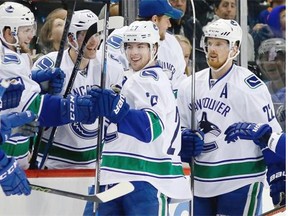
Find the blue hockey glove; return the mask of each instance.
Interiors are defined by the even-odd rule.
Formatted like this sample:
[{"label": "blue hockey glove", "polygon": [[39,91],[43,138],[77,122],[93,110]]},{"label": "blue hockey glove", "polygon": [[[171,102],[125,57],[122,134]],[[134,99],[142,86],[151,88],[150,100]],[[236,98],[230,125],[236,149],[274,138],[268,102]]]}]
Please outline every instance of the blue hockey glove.
[{"label": "blue hockey glove", "polygon": [[0,110],[3,110],[17,107],[19,104],[21,99],[22,93],[25,88],[23,84],[18,80],[13,78],[9,79],[1,79],[0,82]]},{"label": "blue hockey glove", "polygon": [[36,120],[37,119],[37,115],[36,115],[30,111],[24,111],[26,112],[16,113],[17,112],[7,114],[3,114],[0,116],[1,120],[0,137],[0,139],[1,143],[6,141],[9,137],[14,136],[34,136],[38,132],[38,128],[39,124]]},{"label": "blue hockey glove", "polygon": [[285,193],[286,195],[286,174],[285,167],[278,164],[279,165],[274,165],[268,166],[267,175],[267,180],[269,184],[270,188],[270,195],[272,199],[273,203],[275,207],[282,206],[280,205],[286,204]]},{"label": "blue hockey glove", "polygon": [[5,154],[2,152],[3,157],[1,157],[0,162],[0,184],[2,188],[2,189],[6,196],[15,195],[20,195],[25,194],[23,195],[28,195],[31,193],[31,189],[28,181],[24,171],[20,168],[14,158],[7,158]]},{"label": "blue hockey glove", "polygon": [[181,134],[182,139],[181,144],[181,148],[180,155],[182,162],[186,162],[190,163],[191,162],[191,158],[197,156],[202,152],[204,143],[204,133],[201,131],[193,131],[189,129],[186,129],[182,131],[182,136]]},{"label": "blue hockey glove", "polygon": [[126,101],[125,97],[121,94],[116,94],[114,91],[106,89],[96,88],[98,87],[94,87],[90,90],[89,90],[87,94],[91,95],[93,97],[95,109],[99,116],[104,116],[111,121],[111,122],[116,123],[120,122],[127,114],[129,110],[130,105],[126,103]]},{"label": "blue hockey glove", "polygon": [[62,121],[63,123],[67,123],[80,122],[86,124],[93,124],[98,116],[94,109],[93,108],[92,97],[89,95],[82,96],[78,96],[68,95],[67,99],[62,99],[61,102],[61,115]]},{"label": "blue hockey glove", "polygon": [[248,140],[253,140],[255,144],[256,144],[261,148],[267,147],[267,143],[272,132],[272,128],[267,124],[244,123],[243,123],[238,122],[228,127],[226,131],[224,132],[226,136],[225,139],[228,143],[233,142],[235,142],[238,138]]},{"label": "blue hockey glove", "polygon": [[48,68],[44,70],[35,70],[31,72],[32,76],[32,79],[40,85],[41,89],[41,93],[43,93],[56,94],[61,93],[64,83],[65,73],[59,68]]}]

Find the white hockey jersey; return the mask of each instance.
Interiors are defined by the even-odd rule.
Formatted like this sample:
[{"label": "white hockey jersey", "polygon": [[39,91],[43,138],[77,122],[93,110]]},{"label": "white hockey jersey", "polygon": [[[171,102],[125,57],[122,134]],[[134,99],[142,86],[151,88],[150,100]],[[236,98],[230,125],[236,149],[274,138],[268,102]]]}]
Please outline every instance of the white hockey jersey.
[{"label": "white hockey jersey", "polygon": [[[19,106],[15,108],[1,111],[1,114],[13,112],[20,112],[24,111],[28,109],[39,115],[39,112],[41,108],[42,101],[42,97],[39,96],[40,90],[40,86],[29,77],[31,73],[29,58],[27,58],[26,54],[19,54],[3,46],[3,54],[5,54],[1,58],[0,78],[16,78],[20,82],[24,84],[25,88],[22,94],[21,100]],[[29,137],[18,136],[8,139],[6,143],[1,145],[1,148],[5,151],[7,155],[12,156],[16,158],[19,164],[23,169],[27,169],[29,166]]]},{"label": "white hockey jersey", "polygon": [[[282,131],[276,119],[270,95],[265,84],[256,76],[251,72],[245,68],[233,65],[228,73],[216,81],[214,85],[210,85],[210,72],[208,68],[196,73],[195,82],[195,116],[198,127],[205,133],[204,140],[204,150],[195,160],[194,174],[195,178],[194,187],[196,196],[203,197],[211,197],[227,193],[254,182],[264,181],[265,167],[262,154],[260,148],[251,141],[245,140],[239,140],[234,143],[226,144],[224,131],[232,124],[238,122],[245,122],[268,123],[273,129],[273,131]],[[178,103],[182,126],[191,128],[191,78],[187,78],[182,84],[178,92]]]},{"label": "white hockey jersey", "polygon": [[[49,152],[49,157],[45,165],[48,169],[87,168],[95,168],[98,125],[97,119],[96,122],[92,124],[73,123],[58,127],[52,148]],[[80,71],[77,75],[70,94],[77,95],[83,95],[87,94],[87,88],[97,85],[100,86],[101,74],[101,63],[100,52],[97,52],[97,57],[90,61],[87,69],[84,73]],[[121,84],[123,77],[123,70],[120,64],[115,60],[108,58],[106,81],[106,88],[109,88],[111,84]],[[64,52],[60,68],[66,73],[65,83],[62,90],[62,95],[64,94],[74,66],[67,48]],[[54,67],[58,52],[53,52],[41,57],[34,64],[33,69],[42,69],[50,67]],[[47,143],[51,132],[51,128],[45,132],[42,139]],[[41,159],[44,147],[43,145],[39,153]]]},{"label": "white hockey jersey", "polygon": [[[177,92],[177,90],[181,82],[187,77],[185,74],[185,69],[186,65],[185,60],[182,54],[182,49],[174,35],[170,34],[171,33],[166,32],[164,41],[160,41],[158,53],[158,61],[163,70],[167,75],[169,79],[172,82],[173,90]],[[109,36],[107,41],[108,45],[108,55],[118,60],[122,64],[125,71],[129,69],[129,63],[122,48],[121,48],[123,37],[124,32],[129,28],[125,26],[119,29],[115,29]]]},{"label": "white hockey jersey", "polygon": [[[146,181],[150,183],[162,193],[171,198],[175,201],[191,199],[191,193],[189,181],[184,175],[181,161],[178,155],[181,147],[180,122],[178,110],[170,82],[159,66],[157,67],[149,67],[130,76],[124,84],[121,92],[126,98],[127,102],[130,106],[130,109],[143,110],[152,112],[159,116],[160,120],[156,123],[150,118],[150,126],[146,130],[152,131],[152,136],[158,133],[158,137],[147,143],[139,140],[136,134],[131,134],[119,132],[119,125],[114,124],[110,124],[107,129],[102,155],[101,171],[100,180],[101,185],[111,184],[126,181]],[[143,122],[133,122],[139,127],[143,126]],[[158,131],[163,131],[160,135]]]}]

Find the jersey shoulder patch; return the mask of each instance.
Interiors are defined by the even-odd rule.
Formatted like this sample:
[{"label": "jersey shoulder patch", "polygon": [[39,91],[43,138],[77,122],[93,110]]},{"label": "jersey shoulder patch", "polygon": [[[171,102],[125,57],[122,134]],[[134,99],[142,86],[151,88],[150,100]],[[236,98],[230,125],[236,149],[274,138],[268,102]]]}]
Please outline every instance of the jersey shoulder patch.
[{"label": "jersey shoulder patch", "polygon": [[14,54],[5,54],[3,60],[2,58],[2,63],[5,64],[20,64],[21,62],[20,57],[19,59],[18,55]]},{"label": "jersey shoulder patch", "polygon": [[144,70],[140,72],[140,77],[147,78],[152,78],[156,81],[160,80],[159,79],[159,77],[156,71],[155,70],[147,69],[149,70]]},{"label": "jersey shoulder patch", "polygon": [[52,68],[54,64],[53,60],[52,59],[48,57],[45,57],[41,59],[41,61],[40,59],[36,65],[39,69],[43,70],[48,68]]},{"label": "jersey shoulder patch", "polygon": [[256,75],[252,74],[251,75],[246,78],[245,78],[244,82],[248,85],[249,88],[255,89],[262,85],[263,84],[262,82]]},{"label": "jersey shoulder patch", "polygon": [[108,38],[107,43],[108,45],[115,49],[120,49],[122,42],[123,38],[121,36],[117,35],[112,35],[112,36]]}]

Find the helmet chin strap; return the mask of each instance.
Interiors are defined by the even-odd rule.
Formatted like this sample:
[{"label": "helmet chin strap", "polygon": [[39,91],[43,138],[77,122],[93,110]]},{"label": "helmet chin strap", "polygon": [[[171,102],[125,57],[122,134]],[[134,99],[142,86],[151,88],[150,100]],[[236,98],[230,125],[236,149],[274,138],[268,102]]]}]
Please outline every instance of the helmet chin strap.
[{"label": "helmet chin strap", "polygon": [[232,51],[234,50],[230,50],[228,56],[229,56],[226,60],[225,62],[220,68],[216,69],[209,64],[207,55],[206,54],[207,63],[212,70],[212,71],[217,73],[218,72],[221,70],[227,65],[230,60],[232,60],[237,57],[237,56],[240,52],[238,49],[237,52],[234,56],[231,57]]},{"label": "helmet chin strap", "polygon": [[18,54],[20,54],[20,50],[21,50],[19,42],[18,36],[14,36],[14,37],[16,41],[15,43],[10,43],[6,41],[4,37],[1,36],[1,40],[5,43],[4,44],[15,47]]}]

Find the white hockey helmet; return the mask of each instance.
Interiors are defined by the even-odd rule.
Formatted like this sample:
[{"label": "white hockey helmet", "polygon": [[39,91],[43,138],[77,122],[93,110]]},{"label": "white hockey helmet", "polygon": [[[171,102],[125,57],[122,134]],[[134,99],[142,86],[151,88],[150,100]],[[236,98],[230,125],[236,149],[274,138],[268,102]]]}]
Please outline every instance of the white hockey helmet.
[{"label": "white hockey helmet", "polygon": [[153,51],[154,49],[154,45],[158,44],[159,47],[160,38],[159,31],[159,30],[155,23],[151,21],[134,21],[129,25],[128,29],[124,32],[123,37],[123,42],[124,48],[126,43],[131,42],[144,43],[148,43],[150,48],[151,58],[150,56],[150,61],[152,61],[156,58],[158,50],[157,48],[157,52]]},{"label": "white hockey helmet", "polygon": [[[223,19],[219,19],[207,25],[203,30],[204,35],[203,36],[202,41],[205,46],[205,44],[207,40],[207,38],[217,38],[226,40],[230,43],[229,44],[230,49],[236,45],[240,48],[241,43],[242,39],[242,30],[239,24],[234,20]],[[206,48],[204,50],[206,53]]]},{"label": "white hockey helmet", "polygon": [[[13,2],[4,2],[4,3],[0,5],[0,36],[2,40],[6,43],[10,45],[17,45],[19,41],[18,36],[17,37],[19,27],[36,25],[35,19],[34,15],[29,8],[19,3]],[[3,36],[4,32],[3,31],[6,26],[11,28],[11,31],[16,40],[16,44],[11,44],[7,43]],[[35,26],[35,30],[36,32],[36,28]]]},{"label": "white hockey helmet", "polygon": [[98,21],[98,16],[90,10],[86,9],[82,10],[74,11],[70,25],[69,32],[70,33],[72,34],[73,38],[77,45],[77,47],[74,47],[70,42],[69,44],[74,48],[77,50],[78,50],[77,36],[77,32],[81,31],[85,31],[89,29],[90,26]]}]

